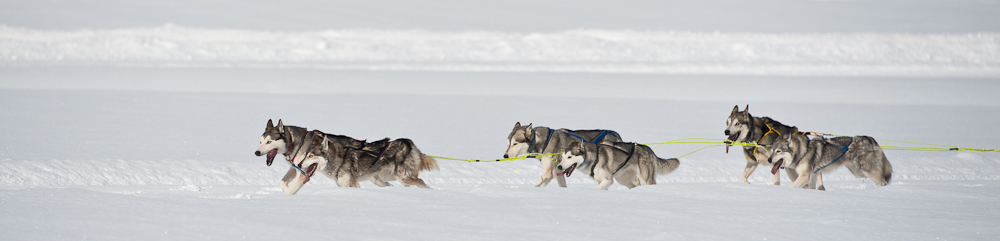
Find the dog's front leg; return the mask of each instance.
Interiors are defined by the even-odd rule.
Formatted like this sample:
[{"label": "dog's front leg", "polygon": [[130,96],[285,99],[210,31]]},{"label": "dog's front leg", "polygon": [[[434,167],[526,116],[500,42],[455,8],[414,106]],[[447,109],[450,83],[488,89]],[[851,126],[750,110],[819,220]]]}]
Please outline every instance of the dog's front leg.
[{"label": "dog's front leg", "polygon": [[288,184],[295,176],[297,172],[295,171],[297,170],[293,166],[289,168],[289,169],[285,176],[281,179],[280,186],[283,192],[287,191],[289,188]]},{"label": "dog's front leg", "polygon": [[[555,174],[555,163],[549,156],[545,156],[540,158],[541,163],[543,168],[541,179],[535,187],[542,187],[547,186],[552,179]],[[563,178],[563,182],[565,181]]]},{"label": "dog's front leg", "polygon": [[601,178],[601,180],[598,186],[597,185],[597,189],[603,190],[607,190],[614,182],[610,176],[609,177]]},{"label": "dog's front leg", "polygon": [[785,170],[787,174],[787,175],[792,182],[796,181],[798,177],[798,173],[794,170],[796,169],[786,166]]},{"label": "dog's front leg", "polygon": [[298,190],[300,190],[303,186],[304,185],[306,176],[296,173],[295,177],[291,182],[291,184],[287,190],[285,190],[284,195],[292,195],[296,194]]},{"label": "dog's front leg", "polygon": [[754,161],[750,160],[748,160],[748,162],[745,168],[744,172],[741,177],[741,181],[746,184],[750,184],[748,181],[748,177],[754,172],[758,165],[758,163]]},{"label": "dog's front leg", "polygon": [[816,189],[821,191],[825,191],[825,187],[823,186],[822,173],[823,172],[818,172],[817,175],[816,185]]},{"label": "dog's front leg", "polygon": [[775,172],[772,176],[772,184],[780,186],[780,176],[778,172]]}]

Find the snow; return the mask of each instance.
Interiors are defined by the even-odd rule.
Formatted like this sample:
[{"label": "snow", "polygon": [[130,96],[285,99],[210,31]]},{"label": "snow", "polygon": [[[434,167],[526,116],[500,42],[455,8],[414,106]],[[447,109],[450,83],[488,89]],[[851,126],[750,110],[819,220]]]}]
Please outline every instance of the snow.
[{"label": "snow", "polygon": [[[420,174],[433,190],[395,186],[382,189],[365,182],[360,189],[338,187],[325,177],[314,178],[296,195],[283,197],[277,183],[288,167],[281,157],[270,167],[252,154],[268,119],[363,139],[410,137],[426,154],[461,158],[494,159],[503,156],[506,136],[515,122],[574,129],[605,128],[619,131],[625,140],[646,143],[693,137],[723,138],[724,120],[734,105],[750,106],[752,115],[771,117],[804,130],[980,148],[1000,148],[995,122],[1000,112],[1000,27],[998,1],[786,1],[633,1],[612,5],[598,1],[456,1],[388,2],[295,1],[279,4],[248,1],[133,1],[101,0],[81,2],[16,1],[0,3],[0,213],[0,240],[346,239],[351,240],[648,240],[679,239],[722,240],[988,240],[999,236],[1000,153],[885,151],[894,168],[893,183],[883,188],[842,170],[824,177],[827,191],[806,190],[770,185],[767,170],[754,172],[750,185],[738,183],[746,161],[740,153],[713,147],[682,158],[678,171],[658,177],[658,185],[628,189],[616,184],[607,191],[594,190],[596,183],[583,175],[568,177],[569,188],[534,187],[542,167],[534,159],[486,164],[438,159],[441,170]],[[660,157],[674,157],[696,150],[702,145],[667,145],[655,149]],[[882,145],[905,145],[881,140]]]}]

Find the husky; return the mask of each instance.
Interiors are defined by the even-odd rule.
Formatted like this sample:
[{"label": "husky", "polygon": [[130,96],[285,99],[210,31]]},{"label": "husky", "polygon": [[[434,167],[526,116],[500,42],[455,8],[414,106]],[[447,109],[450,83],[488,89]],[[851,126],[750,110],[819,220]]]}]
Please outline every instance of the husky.
[{"label": "husky", "polygon": [[776,173],[779,166],[784,166],[786,170],[792,170],[797,173],[798,177],[792,184],[792,188],[801,188],[825,190],[822,181],[822,174],[832,172],[842,166],[847,168],[855,176],[861,178],[870,178],[877,186],[885,186],[891,181],[892,167],[876,140],[870,136],[838,137],[828,139],[818,136],[810,140],[804,135],[798,134],[790,134],[777,139],[773,145],[770,157],[767,161],[773,165],[771,172]]},{"label": "husky", "polygon": [[561,173],[568,177],[578,168],[582,173],[589,174],[591,178],[599,182],[598,189],[605,190],[614,183],[613,179],[630,189],[640,185],[656,185],[656,175],[667,174],[677,169],[679,165],[679,160],[675,158],[663,159],[656,156],[652,149],[645,145],[627,142],[615,142],[610,144],[585,142],[573,139],[566,148],[562,150],[562,161],[558,163],[557,168]]},{"label": "husky", "polygon": [[[278,153],[281,153],[289,164],[292,164],[292,158],[291,153],[300,148],[307,139],[308,129],[301,127],[284,125],[280,118],[276,127],[270,119],[269,119],[265,130],[260,139],[260,146],[254,155],[259,156],[266,155],[266,165],[270,166]],[[346,136],[339,135],[323,134],[332,142],[342,145],[360,145],[355,142],[365,143],[365,140],[359,140]],[[281,180],[281,187],[283,191],[289,190],[288,184],[296,175],[297,169],[292,165]],[[377,183],[377,180],[372,181]]]},{"label": "husky", "polygon": [[[566,148],[570,141],[577,140],[594,143],[605,143],[622,142],[621,136],[617,132],[609,130],[575,130],[559,129],[557,130],[546,127],[532,127],[532,124],[524,126],[517,122],[508,137],[507,145],[508,147],[504,155],[504,158],[519,156],[530,153],[551,154],[556,153]],[[557,155],[552,156],[544,155],[539,158],[543,168],[541,179],[536,185],[536,187],[545,187],[555,176],[560,187],[566,187],[565,178],[562,173],[557,173],[555,169],[555,163],[560,161],[561,156]],[[539,156],[529,156],[535,158]]]},{"label": "husky", "polygon": [[[426,171],[438,169],[436,160],[422,153],[410,139],[402,138],[391,141],[387,138],[366,144],[353,143],[349,145],[342,145],[331,140],[327,135],[311,135],[310,141],[296,154],[292,161],[297,171],[295,181],[286,195],[294,194],[318,171],[337,182],[338,186],[359,188],[359,181],[371,180],[381,187],[392,186],[383,180],[392,181],[398,180],[406,186],[414,185],[423,188],[430,188],[423,180],[418,177],[420,171]],[[371,151],[367,149],[379,149],[379,151]]]},{"label": "husky", "polygon": [[[800,133],[796,126],[788,126],[783,124],[768,117],[754,117],[749,114],[747,106],[743,111],[739,111],[738,106],[734,106],[731,113],[726,122],[727,127],[724,133],[730,142],[756,142],[759,146],[744,146],[743,150],[747,163],[744,171],[741,177],[741,182],[749,184],[748,178],[756,169],[759,164],[770,166],[770,163],[763,162],[769,158],[770,153],[765,146],[771,145],[777,138],[794,133]],[[786,173],[791,180],[795,181],[797,177],[794,171],[786,169]],[[773,173],[773,185],[779,185],[780,179],[778,174]],[[728,153],[729,147],[727,144],[726,151]]]}]

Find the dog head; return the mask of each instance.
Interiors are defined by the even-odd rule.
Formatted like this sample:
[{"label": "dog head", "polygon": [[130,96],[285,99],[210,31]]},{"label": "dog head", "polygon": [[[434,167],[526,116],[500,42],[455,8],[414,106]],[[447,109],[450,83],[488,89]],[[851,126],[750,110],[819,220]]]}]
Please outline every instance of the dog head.
[{"label": "dog head", "polygon": [[534,130],[532,127],[532,123],[526,126],[522,126],[519,122],[517,122],[508,137],[507,145],[508,147],[504,155],[504,159],[505,158],[513,157],[523,155],[528,153],[529,147],[531,144],[531,140],[534,135]]},{"label": "dog head", "polygon": [[305,146],[295,154],[292,163],[305,174],[305,181],[302,183],[308,182],[313,175],[320,169],[325,169],[330,160],[328,160],[330,151],[332,152],[332,146],[325,136],[324,134],[322,138],[313,132],[308,133],[312,137],[310,142],[304,143]]},{"label": "dog head", "polygon": [[578,140],[573,140],[563,151],[561,155],[561,159],[556,167],[559,172],[557,175],[564,175],[567,177],[569,177],[577,167],[585,162],[587,157],[586,153],[587,153],[584,143]]},{"label": "dog head", "polygon": [[285,139],[285,128],[280,118],[277,126],[272,125],[272,120],[269,119],[265,130],[260,139],[260,145],[258,149],[255,153],[256,156],[266,155],[266,163],[269,167],[278,153],[287,153],[287,143]]},{"label": "dog head", "polygon": [[728,118],[726,123],[727,127],[724,132],[728,137],[728,141],[733,141],[746,142],[749,135],[750,129],[750,123],[751,117],[748,111],[748,106],[742,111],[738,111],[738,106],[734,106],[733,110]]},{"label": "dog head", "polygon": [[786,135],[786,137],[777,138],[772,145],[771,149],[770,156],[767,160],[769,164],[773,165],[771,172],[773,174],[777,173],[777,170],[785,165],[793,162],[794,160],[797,147],[793,141],[794,135]]}]

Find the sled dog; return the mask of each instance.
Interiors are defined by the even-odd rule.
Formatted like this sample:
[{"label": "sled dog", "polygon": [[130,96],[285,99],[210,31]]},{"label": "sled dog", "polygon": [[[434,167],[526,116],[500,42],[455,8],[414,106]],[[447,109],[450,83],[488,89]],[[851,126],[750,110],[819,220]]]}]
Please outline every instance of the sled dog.
[{"label": "sled dog", "polygon": [[793,171],[797,173],[798,179],[793,182],[791,186],[797,188],[805,188],[823,190],[822,175],[834,171],[840,167],[846,167],[856,177],[872,179],[877,186],[885,186],[891,181],[892,168],[879,145],[874,138],[868,136],[838,137],[828,139],[821,137],[816,137],[810,140],[804,135],[798,134],[790,134],[777,139],[772,147],[772,153],[767,161],[773,165],[771,172],[776,173],[779,166],[784,166],[787,171]]},{"label": "sled dog", "polygon": [[656,175],[668,174],[679,167],[679,160],[675,158],[663,159],[656,156],[652,149],[647,146],[635,143],[625,142],[615,142],[610,144],[585,142],[573,139],[566,148],[562,150],[562,160],[557,165],[557,169],[563,174],[568,177],[576,170],[589,175],[595,180],[599,182],[598,189],[606,190],[614,183],[613,179],[630,189],[640,185],[656,185]]},{"label": "sled dog", "polygon": [[[728,138],[729,141],[743,142],[755,142],[759,145],[771,145],[778,138],[793,133],[798,133],[798,129],[793,126],[788,126],[783,124],[768,117],[754,117],[749,114],[748,109],[749,105],[742,111],[738,111],[738,106],[734,106],[731,113],[726,122],[727,127],[724,133]],[[770,166],[766,161],[769,157],[770,153],[768,149],[762,146],[744,146],[743,150],[747,163],[744,171],[741,177],[741,182],[749,184],[748,178],[756,169],[759,164]],[[797,176],[794,171],[785,169],[790,180],[795,181]],[[772,174],[773,185],[779,185],[780,180],[778,174]],[[730,146],[726,146],[727,153]]]},{"label": "sled dog", "polygon": [[[300,148],[304,141],[308,141],[306,135],[308,132],[306,128],[294,126],[285,126],[280,118],[276,127],[271,120],[268,120],[266,128],[260,139],[260,145],[258,149],[255,153],[256,157],[266,155],[266,163],[269,167],[278,153],[281,153],[291,165],[292,159],[291,153]],[[343,145],[351,145],[356,142],[365,143],[365,140],[357,140],[350,137],[339,135],[323,134],[331,141]],[[288,184],[292,179],[297,171],[294,166],[289,168],[285,175],[281,181],[281,187],[284,192],[289,190]]]},{"label": "sled dog", "polygon": [[287,195],[294,194],[318,171],[337,182],[338,186],[359,188],[359,181],[371,180],[378,185],[383,187],[392,185],[384,181],[393,181],[398,180],[406,186],[413,185],[424,188],[429,188],[422,179],[418,177],[420,171],[425,171],[438,169],[436,160],[422,153],[410,139],[402,138],[391,141],[387,138],[367,144],[355,143],[348,145],[342,145],[333,141],[325,135],[311,135],[310,139],[301,150],[294,155],[293,164],[296,169],[296,176]]},{"label": "sled dog", "polygon": [[[532,127],[532,124],[524,126],[517,122],[508,137],[507,144],[508,147],[503,158],[513,157],[531,153],[549,154],[556,153],[566,148],[570,141],[577,140],[593,143],[609,143],[623,141],[617,132],[609,130],[581,130],[553,129],[546,127]],[[539,158],[543,168],[541,179],[536,185],[536,187],[543,187],[549,184],[554,175],[560,187],[566,187],[565,178],[561,172],[558,175],[554,167],[556,163],[560,161],[561,156],[555,155],[553,156],[530,156],[535,158]]]}]

